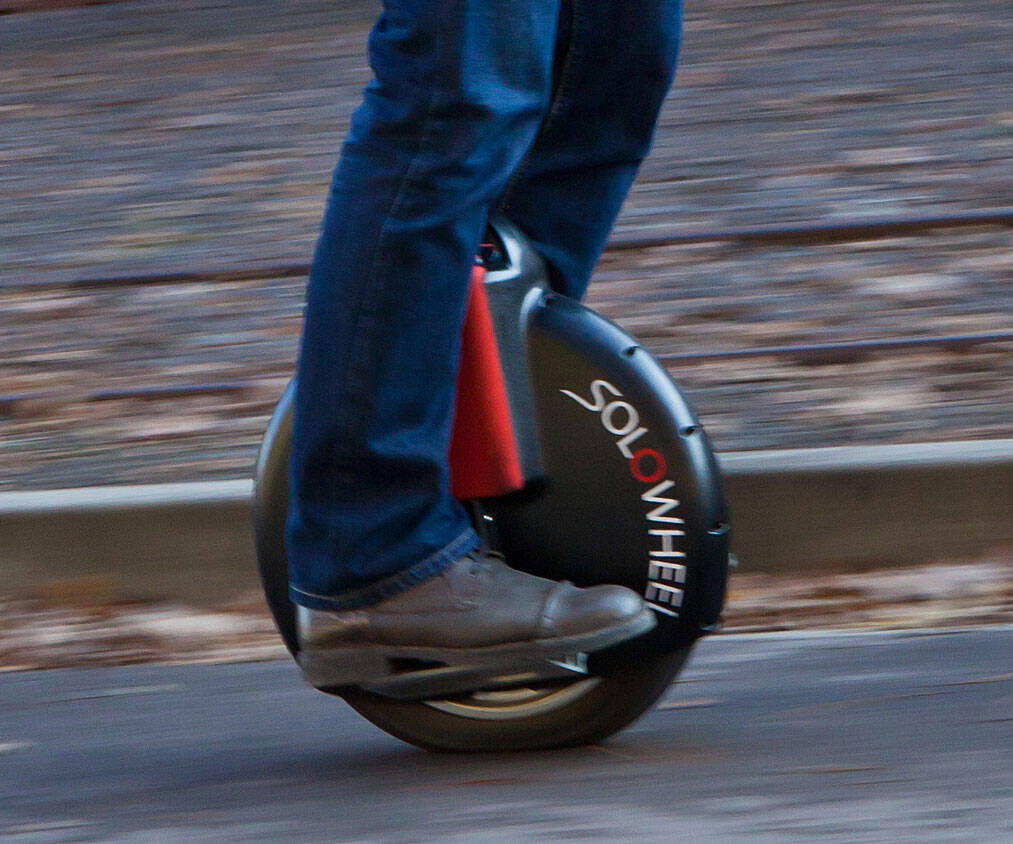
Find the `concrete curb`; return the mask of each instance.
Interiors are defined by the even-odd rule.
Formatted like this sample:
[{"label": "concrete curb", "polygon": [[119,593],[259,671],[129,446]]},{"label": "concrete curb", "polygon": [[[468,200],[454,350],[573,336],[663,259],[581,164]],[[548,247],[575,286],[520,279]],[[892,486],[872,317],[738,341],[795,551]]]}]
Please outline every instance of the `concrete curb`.
[{"label": "concrete curb", "polygon": [[886,566],[914,565],[947,559],[978,556],[994,548],[1013,546],[1013,439],[1001,440],[733,453],[720,456],[732,511],[733,545],[744,570],[769,572],[850,571]]},{"label": "concrete curb", "polygon": [[[743,452],[720,455],[732,511],[733,547],[744,571],[764,572],[847,571],[979,555],[993,548],[1013,545],[1013,439],[983,441]],[[0,493],[0,569],[6,589],[30,590],[55,584],[135,597],[166,598],[203,604],[219,602],[257,587],[250,513],[251,481],[232,481]]]}]

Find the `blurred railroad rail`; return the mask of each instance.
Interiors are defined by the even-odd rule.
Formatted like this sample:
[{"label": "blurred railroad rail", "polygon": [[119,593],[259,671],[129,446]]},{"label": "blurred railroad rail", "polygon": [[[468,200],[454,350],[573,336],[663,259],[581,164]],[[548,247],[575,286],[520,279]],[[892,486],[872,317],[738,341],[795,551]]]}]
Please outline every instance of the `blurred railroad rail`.
[{"label": "blurred railroad rail", "polygon": [[[904,4],[716,0],[688,6],[679,78],[663,108],[653,152],[642,168],[590,289],[587,303],[628,330],[666,366],[690,397],[719,451],[1013,438],[1013,254],[1011,248],[1010,20],[992,0],[912,0]],[[0,491],[248,478],[268,414],[292,372],[298,346],[305,274],[338,148],[369,72],[364,51],[377,0],[305,0],[280,13],[272,0],[194,0],[183,5],[137,0],[129,3],[0,17],[0,199],[9,225],[0,244],[0,333],[6,358],[0,376]]]},{"label": "blurred railroad rail", "polygon": [[811,245],[929,234],[936,230],[988,226],[1013,226],[1013,208],[977,212],[921,217],[901,217],[888,219],[836,222],[814,222],[792,225],[772,225],[749,228],[696,232],[677,232],[657,234],[628,234],[613,239],[607,248],[612,251],[617,251],[716,241],[727,241],[760,246]]},{"label": "blurred railroad rail", "polygon": [[[1013,331],[939,337],[887,338],[877,340],[743,349],[735,350],[674,353],[657,355],[659,361],[673,363],[683,363],[761,358],[788,358],[802,365],[856,363],[876,354],[914,352],[936,348],[957,352],[984,345],[1013,343]],[[0,413],[15,411],[18,404],[68,398],[88,402],[119,401],[126,399],[162,400],[202,395],[223,395],[247,392],[256,389],[261,383],[257,381],[167,385],[151,385],[129,388],[102,390],[85,394],[72,391],[59,391],[13,394],[0,394]]]},{"label": "blurred railroad rail", "polygon": [[[0,18],[4,54],[0,72],[0,145],[6,166],[0,194],[13,225],[6,234],[0,280],[123,276],[189,270],[195,264],[242,267],[250,256],[277,265],[310,255],[336,153],[369,71],[364,55],[367,33],[379,8],[378,0],[305,0],[282,14],[270,0],[197,0],[183,5],[139,1]],[[615,240],[678,223],[689,233],[797,226],[800,220],[920,219],[1008,211],[1010,192],[1010,20],[992,0],[911,0],[902,7],[851,0],[799,4],[768,0],[718,0],[688,7],[679,78],[664,106],[653,150],[619,219]]]},{"label": "blurred railroad rail", "polygon": [[[607,251],[589,293],[589,305],[626,328],[671,370],[721,451],[1013,437],[1013,309],[1008,226],[1002,224],[806,246],[720,241]],[[288,272],[248,267],[231,278],[158,276],[88,287],[61,284],[0,290],[0,328],[7,358],[0,382],[0,489],[36,489],[114,483],[150,483],[249,477],[267,418],[293,370],[302,316],[305,267],[293,265]]]},{"label": "blurred railroad rail", "polygon": [[[757,246],[807,246],[891,238],[929,235],[941,229],[1013,227],[1013,207],[962,214],[824,223],[816,222],[785,226],[772,225],[752,228],[621,235],[610,240],[605,252],[615,252],[704,243],[725,242]],[[63,279],[20,277],[0,279],[0,286],[5,290],[52,288],[86,289],[146,284],[175,284],[255,281],[271,278],[306,278],[310,268],[308,263],[266,264],[254,267],[199,269],[121,276],[87,277],[67,280]]]},{"label": "blurred railroad rail", "polygon": [[[993,211],[917,218],[913,217],[833,223],[814,222],[798,225],[659,234],[624,235],[609,241],[606,253],[714,242],[729,242],[757,248],[789,245],[809,246],[900,237],[929,236],[942,229],[1013,227],[1013,208]],[[790,359],[802,365],[854,363],[872,356],[937,348],[955,352],[989,344],[1013,343],[1013,330],[932,337],[896,337],[836,342],[658,354],[658,359],[669,364],[771,357]],[[169,273],[87,278],[71,280],[8,280],[0,283],[5,292],[39,288],[84,290],[130,286],[259,282],[269,279],[305,279],[310,269],[304,262],[256,267],[183,270]],[[202,395],[220,395],[248,391],[258,386],[256,381],[147,386],[101,390],[73,397],[88,402],[115,401],[131,398],[157,400]],[[65,390],[33,393],[0,394],[0,413],[14,408],[20,403],[50,400],[69,395]]]}]

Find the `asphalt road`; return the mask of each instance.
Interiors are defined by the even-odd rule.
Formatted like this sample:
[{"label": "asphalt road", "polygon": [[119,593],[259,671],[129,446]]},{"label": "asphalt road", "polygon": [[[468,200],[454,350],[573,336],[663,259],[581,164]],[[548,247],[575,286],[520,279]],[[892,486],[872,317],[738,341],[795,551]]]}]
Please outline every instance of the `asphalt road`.
[{"label": "asphalt road", "polygon": [[1013,839],[1013,761],[1011,731],[1013,627],[962,632],[727,636],[703,642],[682,680],[649,715],[606,745],[562,752],[491,757],[432,755],[410,748],[372,728],[340,702],[302,687],[293,666],[283,662],[16,673],[0,676],[0,835],[4,840],[59,841],[533,841],[558,840],[659,841],[1008,841]]}]

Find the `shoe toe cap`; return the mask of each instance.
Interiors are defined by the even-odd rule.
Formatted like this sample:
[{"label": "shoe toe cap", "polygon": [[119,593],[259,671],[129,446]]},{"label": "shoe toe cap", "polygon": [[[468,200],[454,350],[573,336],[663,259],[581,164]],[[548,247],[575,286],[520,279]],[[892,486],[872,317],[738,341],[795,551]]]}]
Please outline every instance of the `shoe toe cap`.
[{"label": "shoe toe cap", "polygon": [[551,597],[546,607],[546,620],[555,635],[574,635],[615,626],[634,619],[642,613],[645,607],[643,599],[630,589],[621,586],[605,585],[581,589],[561,585]]}]

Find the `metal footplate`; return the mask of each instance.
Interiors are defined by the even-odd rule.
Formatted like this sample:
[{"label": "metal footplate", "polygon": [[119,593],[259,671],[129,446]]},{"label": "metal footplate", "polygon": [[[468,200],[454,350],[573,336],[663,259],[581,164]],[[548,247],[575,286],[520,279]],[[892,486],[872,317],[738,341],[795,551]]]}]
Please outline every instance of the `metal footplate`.
[{"label": "metal footplate", "polygon": [[371,692],[400,700],[419,700],[443,698],[472,693],[477,690],[496,691],[527,687],[534,685],[565,684],[588,675],[586,654],[577,654],[557,660],[544,660],[516,663],[507,666],[471,665],[452,665],[430,666],[404,670],[379,680],[360,683],[359,687]]}]

